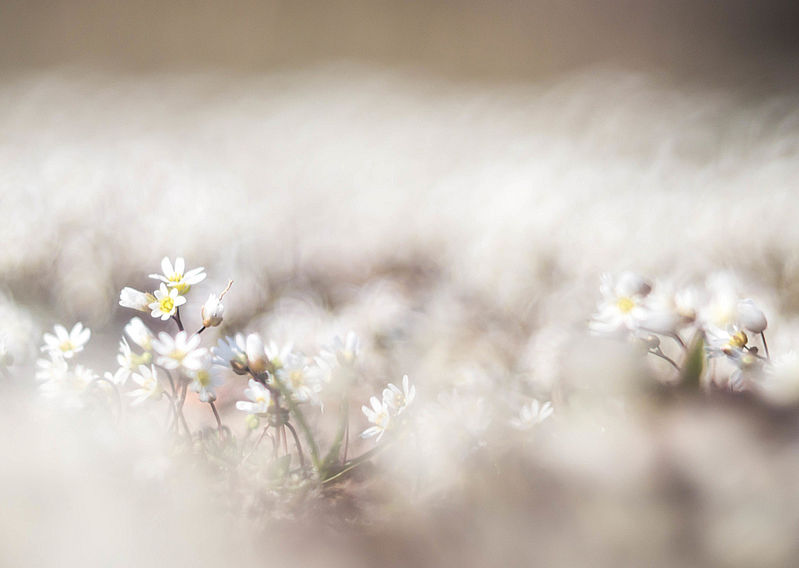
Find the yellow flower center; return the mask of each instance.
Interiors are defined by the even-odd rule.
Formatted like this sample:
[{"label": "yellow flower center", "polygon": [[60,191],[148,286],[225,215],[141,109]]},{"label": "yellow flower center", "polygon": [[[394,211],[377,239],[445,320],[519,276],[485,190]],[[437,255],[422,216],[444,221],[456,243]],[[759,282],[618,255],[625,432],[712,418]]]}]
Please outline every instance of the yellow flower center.
[{"label": "yellow flower center", "polygon": [[617,306],[620,311],[625,314],[629,313],[635,306],[633,300],[628,297],[620,297],[617,301]]},{"label": "yellow flower center", "polygon": [[61,351],[66,352],[72,350],[73,348],[71,341],[67,340],[58,345],[61,350]]},{"label": "yellow flower center", "polygon": [[189,290],[190,286],[183,281],[184,275],[181,273],[173,273],[169,278],[170,286],[177,289],[180,294],[183,295]]},{"label": "yellow flower center", "polygon": [[734,348],[742,348],[747,344],[748,340],[746,335],[743,331],[739,331],[731,337],[730,341],[729,341],[728,345]]},{"label": "yellow flower center", "polygon": [[197,372],[196,377],[197,382],[203,387],[207,387],[210,383],[210,374],[205,370],[201,370]]},{"label": "yellow flower center", "polygon": [[171,314],[174,308],[174,299],[170,296],[165,296],[160,300],[160,304],[159,306],[160,310],[164,313]]}]

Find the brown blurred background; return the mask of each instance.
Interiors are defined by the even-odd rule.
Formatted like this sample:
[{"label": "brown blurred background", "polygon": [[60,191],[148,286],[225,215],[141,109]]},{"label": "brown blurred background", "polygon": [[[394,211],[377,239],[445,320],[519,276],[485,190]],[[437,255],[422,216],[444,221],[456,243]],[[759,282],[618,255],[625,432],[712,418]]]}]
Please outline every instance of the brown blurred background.
[{"label": "brown blurred background", "polygon": [[417,67],[449,76],[486,79],[530,79],[596,64],[608,64],[705,80],[735,83],[755,88],[794,85],[799,44],[799,3],[790,1],[630,0],[601,1],[585,0],[497,0],[490,2],[471,0],[342,0],[308,1],[252,0],[200,2],[144,0],[133,2],[95,2],[88,0],[25,1],[5,0],[0,5],[0,66],[6,70],[79,63],[139,71],[181,68],[217,68],[246,71],[261,71],[343,58],[372,63]]}]

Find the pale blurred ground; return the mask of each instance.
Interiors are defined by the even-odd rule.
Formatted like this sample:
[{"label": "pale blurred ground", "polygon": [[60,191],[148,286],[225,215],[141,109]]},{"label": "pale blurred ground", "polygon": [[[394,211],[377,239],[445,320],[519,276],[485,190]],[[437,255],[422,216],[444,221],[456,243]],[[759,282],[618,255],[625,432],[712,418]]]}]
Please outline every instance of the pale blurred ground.
[{"label": "pale blurred ground", "polygon": [[[654,277],[701,278],[720,268],[734,270],[769,314],[772,350],[783,353],[799,341],[799,197],[799,111],[796,87],[796,5],[788,2],[330,2],[176,3],[4,2],[0,5],[0,327],[28,371],[41,333],[55,322],[86,321],[96,332],[88,354],[97,370],[110,369],[126,312],[115,304],[123,285],[143,286],[163,255],[182,255],[211,274],[195,293],[197,303],[231,277],[236,283],[226,302],[228,330],[259,329],[271,337],[294,340],[308,351],[351,328],[364,337],[366,374],[377,384],[409,373],[419,386],[421,400],[456,386],[476,432],[497,446],[465,473],[461,455],[475,450],[460,435],[463,424],[429,436],[427,460],[398,452],[385,485],[354,490],[373,529],[343,530],[324,506],[282,526],[238,519],[234,539],[216,498],[197,504],[213,485],[195,472],[166,496],[130,477],[140,457],[154,450],[134,436],[129,455],[104,438],[84,444],[81,429],[63,435],[55,452],[49,435],[61,426],[18,402],[4,413],[2,453],[0,502],[12,503],[0,521],[0,559],[9,565],[106,565],[116,554],[133,564],[218,564],[226,559],[277,564],[299,552],[303,565],[443,564],[569,565],[790,565],[796,557],[795,417],[689,403],[652,412],[632,411],[618,425],[603,380],[620,374],[613,362],[582,361],[576,354],[584,324],[595,304],[599,272],[634,268]],[[496,412],[521,391],[546,397],[559,380],[585,389],[614,420],[566,423],[516,449],[487,426],[469,396],[488,396],[493,427],[506,418]],[[228,412],[241,384],[219,400]]]}]

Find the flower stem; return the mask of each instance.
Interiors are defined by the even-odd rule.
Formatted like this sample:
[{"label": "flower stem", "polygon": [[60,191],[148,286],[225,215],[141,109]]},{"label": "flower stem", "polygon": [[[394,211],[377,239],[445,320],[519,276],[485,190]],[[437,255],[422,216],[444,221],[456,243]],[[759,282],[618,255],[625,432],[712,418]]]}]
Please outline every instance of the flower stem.
[{"label": "flower stem", "polygon": [[308,443],[312,462],[315,469],[319,471],[321,464],[319,458],[318,449],[317,445],[301,411],[289,392],[275,374],[274,381],[283,397],[289,406],[289,410],[296,420],[298,426],[302,431]]},{"label": "flower stem", "polygon": [[184,331],[184,327],[181,320],[179,307],[177,307],[176,310],[175,314],[173,317],[178,327],[179,331]]},{"label": "flower stem", "polygon": [[682,370],[677,363],[672,359],[663,353],[663,351],[659,348],[656,350],[649,350],[649,354],[650,353],[669,362],[678,372]]},{"label": "flower stem", "polygon": [[209,404],[213,412],[217,422],[218,429],[220,432],[223,428],[220,416],[213,401],[209,401]]},{"label": "flower stem", "polygon": [[760,335],[763,342],[765,353],[766,351],[766,356],[769,361],[770,359],[770,355],[768,346],[764,332],[765,331],[761,331]]}]

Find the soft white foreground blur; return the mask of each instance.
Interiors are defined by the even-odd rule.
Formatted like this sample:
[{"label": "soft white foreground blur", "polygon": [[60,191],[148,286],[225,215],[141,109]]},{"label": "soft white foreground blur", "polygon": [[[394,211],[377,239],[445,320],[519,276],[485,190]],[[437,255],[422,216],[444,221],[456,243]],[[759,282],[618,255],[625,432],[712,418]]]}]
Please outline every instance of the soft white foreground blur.
[{"label": "soft white foreground blur", "polygon": [[[655,278],[702,279],[721,268],[732,270],[768,314],[772,354],[799,346],[799,201],[799,116],[794,96],[751,99],[600,68],[547,82],[487,87],[341,64],[269,75],[113,75],[75,69],[14,76],[0,85],[0,335],[14,356],[16,372],[5,387],[0,440],[0,555],[6,565],[285,565],[322,566],[530,564],[782,566],[797,558],[796,416],[735,400],[661,399],[648,391],[662,367],[585,337],[585,324],[595,305],[600,272],[634,269]],[[309,351],[352,328],[363,338],[365,352],[358,401],[407,373],[416,385],[420,433],[389,448],[372,470],[294,509],[247,478],[225,480],[168,456],[158,429],[132,423],[108,432],[89,419],[49,412],[34,393],[32,363],[42,330],[80,320],[95,331],[86,355],[96,371],[113,370],[116,345],[128,314],[116,305],[121,287],[142,286],[164,256],[182,255],[211,275],[193,291],[196,310],[183,316],[195,328],[203,299],[235,280],[225,302],[226,332],[254,330]],[[533,429],[508,435],[508,422],[530,396],[554,401],[555,415]],[[233,405],[245,385],[233,377],[218,401],[225,420],[242,429]],[[196,408],[193,419],[209,425],[211,417]],[[357,441],[354,451],[369,449],[373,441]]]}]

